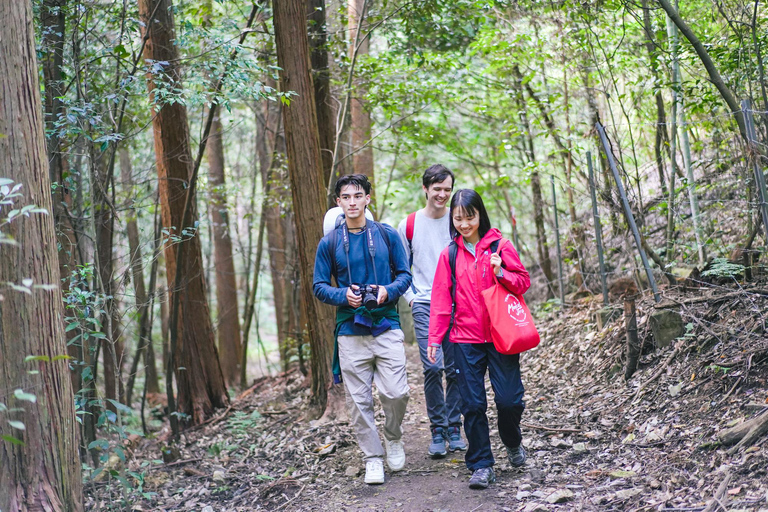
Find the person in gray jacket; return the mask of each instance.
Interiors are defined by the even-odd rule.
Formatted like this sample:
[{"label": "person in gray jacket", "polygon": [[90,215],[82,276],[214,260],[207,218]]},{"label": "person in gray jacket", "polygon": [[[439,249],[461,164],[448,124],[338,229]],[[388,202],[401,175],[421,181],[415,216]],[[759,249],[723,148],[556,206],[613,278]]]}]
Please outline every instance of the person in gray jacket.
[{"label": "person in gray jacket", "polygon": [[[453,363],[453,344],[444,343],[435,363],[430,362],[427,356],[427,343],[429,328],[431,292],[435,272],[440,252],[451,243],[449,205],[454,183],[454,174],[443,165],[437,164],[428,168],[423,174],[422,183],[426,199],[426,206],[410,215],[399,224],[398,232],[404,244],[411,263],[413,279],[411,287],[402,295],[412,307],[413,318],[423,367],[425,399],[432,437],[428,452],[432,458],[443,458],[449,451],[466,450],[467,446],[461,436],[461,400]],[[446,386],[443,388],[443,373],[446,377]]]}]

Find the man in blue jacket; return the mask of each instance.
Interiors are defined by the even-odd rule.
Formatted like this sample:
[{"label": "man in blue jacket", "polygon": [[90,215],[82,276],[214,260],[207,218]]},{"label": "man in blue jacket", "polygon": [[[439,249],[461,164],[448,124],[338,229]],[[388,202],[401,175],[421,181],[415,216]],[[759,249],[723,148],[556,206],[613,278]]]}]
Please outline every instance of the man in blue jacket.
[{"label": "man in blue jacket", "polygon": [[[405,461],[401,426],[409,396],[405,365],[404,338],[396,308],[397,299],[409,288],[411,281],[408,258],[395,230],[390,226],[365,220],[365,210],[370,201],[370,184],[363,174],[353,174],[340,177],[335,188],[338,204],[344,212],[344,221],[320,241],[316,254],[313,289],[316,297],[323,302],[337,307],[336,324],[336,348],[334,356],[334,377],[336,381],[343,377],[351,417],[366,464],[365,482],[369,484],[384,484],[383,460],[385,453],[375,425],[372,383],[376,383],[385,417],[384,430],[387,464],[393,472],[403,469]],[[336,286],[330,281],[333,276]]]}]

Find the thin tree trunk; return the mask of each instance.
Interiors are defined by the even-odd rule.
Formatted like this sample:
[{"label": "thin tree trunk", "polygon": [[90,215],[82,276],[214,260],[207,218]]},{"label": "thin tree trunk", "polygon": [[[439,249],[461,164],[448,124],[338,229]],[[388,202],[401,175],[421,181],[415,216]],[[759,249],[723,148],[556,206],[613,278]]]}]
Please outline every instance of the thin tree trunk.
[{"label": "thin tree trunk", "polygon": [[325,409],[330,383],[332,332],[333,321],[330,308],[316,301],[312,293],[313,269],[316,248],[322,235],[322,223],[326,202],[314,99],[314,93],[309,66],[309,48],[305,22],[306,6],[301,0],[282,0],[273,4],[274,12],[275,37],[280,74],[281,90],[291,90],[297,93],[289,105],[283,106],[283,111],[287,153],[294,209],[302,297],[301,304],[307,324],[308,337],[312,353],[311,366],[312,372],[311,391],[318,418]]},{"label": "thin tree trunk", "polygon": [[743,139],[747,141],[746,130],[743,115],[737,99],[725,83],[705,47],[681,17],[678,12],[677,8],[672,6],[669,0],[657,0],[661,6],[680,31],[692,45],[709,75],[711,81],[718,90],[730,110],[735,116],[738,126],[739,131]]},{"label": "thin tree trunk", "polygon": [[[199,424],[212,414],[215,408],[226,406],[229,401],[218,358],[206,295],[200,236],[191,228],[198,217],[194,200],[191,204],[190,224],[183,226],[186,192],[192,172],[192,161],[186,107],[180,103],[156,105],[153,114],[154,141],[159,183],[163,227],[171,231],[173,237],[179,237],[182,241],[165,243],[166,274],[170,301],[177,292],[182,294],[177,315],[177,347],[170,347],[178,392],[178,411],[188,415],[190,423]],[[144,22],[143,31],[149,34],[144,57],[155,62],[169,62],[164,69],[166,80],[172,80],[174,87],[180,88],[179,53],[175,45],[173,13],[171,0],[139,0],[140,19]],[[185,256],[182,269],[176,269],[176,253],[180,244],[184,244]],[[178,290],[174,289],[177,270],[183,274],[183,287]],[[149,92],[154,97],[155,85],[151,75],[148,81]],[[150,14],[156,10],[154,23],[147,23]]]},{"label": "thin tree trunk", "polygon": [[[128,191],[129,203],[126,224],[130,254],[129,263],[131,270],[138,316],[139,333],[137,354],[130,371],[126,388],[126,404],[130,406],[136,370],[140,357],[144,353],[145,367],[145,385],[149,393],[160,393],[154,350],[151,341],[147,336],[149,315],[151,306],[145,286],[143,270],[143,260],[138,227],[137,211],[133,205],[134,186],[130,156],[128,149],[124,146],[119,149],[119,158],[123,187]],[[156,269],[156,265],[153,260],[153,268]]]},{"label": "thin tree trunk", "polygon": [[524,135],[523,146],[527,157],[531,164],[531,187],[534,211],[534,221],[536,230],[537,250],[538,260],[547,281],[548,287],[547,292],[548,298],[553,295],[551,284],[554,280],[545,227],[543,201],[540,176],[536,164],[536,160],[531,129],[523,93],[523,85],[518,72],[516,81],[515,94]]},{"label": "thin tree trunk", "polygon": [[654,142],[654,151],[662,195],[667,195],[667,190],[664,169],[664,162],[662,146],[668,141],[666,126],[666,118],[663,97],[661,91],[661,82],[658,67],[658,57],[654,40],[649,7],[648,0],[642,0],[643,24],[646,37],[645,46],[649,56],[651,72],[655,90],[655,98],[657,110],[657,117],[656,130]]},{"label": "thin tree trunk", "polygon": [[677,27],[669,22],[670,39],[672,40],[673,80],[675,91],[676,112],[679,120],[680,128],[680,140],[683,151],[684,164],[686,168],[687,186],[688,191],[695,237],[699,262],[699,266],[703,268],[706,261],[706,253],[704,243],[704,237],[701,225],[697,196],[695,188],[696,184],[692,168],[690,149],[681,88],[682,84],[678,58],[678,40]]},{"label": "thin tree trunk", "polygon": [[[54,217],[37,212],[29,217],[20,216],[2,228],[18,243],[13,246],[5,245],[0,263],[0,282],[24,286],[24,279],[31,279],[30,294],[4,287],[0,304],[0,390],[19,389],[36,397],[34,402],[12,393],[3,400],[9,407],[0,424],[0,436],[18,438],[22,443],[18,444],[3,440],[0,445],[0,510],[21,512],[46,510],[78,512],[82,510],[82,486],[72,385],[66,360],[61,359],[67,354]],[[29,0],[0,3],[0,105],[0,162],[8,178],[23,185],[16,203],[18,208],[31,204],[52,212],[51,187],[44,135],[32,8]],[[48,360],[24,362],[28,355],[44,357]],[[9,421],[23,422],[23,430],[14,427]]]},{"label": "thin tree trunk", "polygon": [[[285,151],[284,137],[279,133],[281,124],[280,120],[282,115],[278,104],[271,102],[263,102],[263,116],[256,118],[260,135],[257,140],[257,153],[261,172],[262,192],[268,200],[268,207],[263,214],[266,219],[267,242],[278,338],[278,347],[283,369],[287,370],[287,346],[288,332],[283,307],[286,290],[290,285],[286,272],[286,226],[288,222],[288,216],[282,214],[281,206],[290,203],[290,192],[284,184],[288,180],[283,177],[281,170],[282,155]],[[270,186],[270,173],[275,186]],[[275,86],[268,81],[266,85]]]},{"label": "thin tree trunk", "polygon": [[[613,199],[607,158],[603,151],[598,151],[602,181],[602,189],[600,192],[602,198],[609,206],[611,224],[615,233],[618,227],[618,219],[616,213],[618,206]],[[583,82],[586,94],[589,117],[589,124],[590,128],[589,132],[593,137],[597,148],[602,147],[598,132],[595,128],[596,124],[600,121],[599,111],[592,87],[590,82],[589,71],[585,69],[582,74]]]},{"label": "thin tree trunk", "polygon": [[[113,254],[115,218],[113,209],[114,203],[110,195],[115,180],[108,173],[106,154],[96,155],[97,148],[91,147],[92,187],[91,193],[95,211],[93,217],[96,242],[96,261],[98,272],[98,283],[105,298],[104,309],[101,320],[101,329],[106,336],[101,340],[104,372],[105,398],[124,403],[124,387],[121,368],[124,346],[120,336],[118,306],[115,299],[116,283],[113,274]],[[117,411],[113,403],[106,404],[111,410]]]},{"label": "thin tree trunk", "polygon": [[226,188],[222,126],[218,113],[214,118],[208,142],[209,183],[211,191],[210,211],[213,223],[214,263],[216,278],[216,295],[218,312],[217,316],[218,324],[217,335],[221,367],[226,381],[231,387],[239,383],[240,370],[241,341],[237,289],[231,238],[230,234],[228,204],[226,198]]},{"label": "thin tree trunk", "polygon": [[[372,204],[375,204],[375,188],[373,150],[371,145],[362,148],[371,139],[371,118],[368,105],[364,98],[366,91],[365,87],[358,83],[354,88],[354,92],[351,102],[351,151],[355,152],[352,157],[353,172],[367,175],[371,184],[371,190]],[[364,20],[366,15],[366,0],[348,0],[348,25],[350,32],[349,39],[351,43],[348,53],[351,59],[355,53],[354,42],[359,39],[356,58],[368,55],[370,38],[356,35],[360,19]]]}]

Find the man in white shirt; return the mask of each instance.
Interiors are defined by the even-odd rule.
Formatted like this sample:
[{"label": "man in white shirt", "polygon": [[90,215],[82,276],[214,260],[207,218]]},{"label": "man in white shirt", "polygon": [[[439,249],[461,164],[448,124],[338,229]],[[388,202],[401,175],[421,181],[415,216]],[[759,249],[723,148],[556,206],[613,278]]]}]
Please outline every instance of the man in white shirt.
[{"label": "man in white shirt", "polygon": [[[425,170],[422,180],[423,188],[426,198],[426,206],[410,215],[399,224],[398,231],[411,261],[413,278],[412,285],[403,295],[411,306],[423,369],[425,398],[432,436],[428,452],[432,458],[446,457],[447,451],[466,450],[466,444],[461,437],[461,400],[453,364],[453,344],[444,343],[435,363],[431,363],[427,356],[427,342],[429,327],[431,290],[439,255],[451,242],[449,206],[454,183],[454,174],[443,165],[437,164]],[[446,385],[443,389],[443,372],[446,377]]]}]

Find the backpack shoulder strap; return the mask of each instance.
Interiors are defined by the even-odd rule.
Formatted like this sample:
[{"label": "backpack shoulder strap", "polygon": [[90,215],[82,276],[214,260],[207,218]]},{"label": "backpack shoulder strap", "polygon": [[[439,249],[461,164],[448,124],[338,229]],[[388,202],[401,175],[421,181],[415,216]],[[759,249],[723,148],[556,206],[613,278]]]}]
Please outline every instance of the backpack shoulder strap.
[{"label": "backpack shoulder strap", "polygon": [[384,240],[387,247],[391,276],[391,280],[395,281],[394,280],[395,274],[395,266],[393,260],[389,235],[385,228],[378,222],[374,220],[374,223],[381,234]]},{"label": "backpack shoulder strap", "polygon": [[330,253],[331,267],[331,275],[336,278],[337,284],[338,282],[337,263],[336,259],[337,237],[337,230],[335,226],[331,233],[329,248]]},{"label": "backpack shoulder strap", "polygon": [[456,290],[457,286],[456,279],[456,263],[458,252],[458,246],[456,241],[451,241],[449,245],[449,264],[451,272],[451,292],[452,304],[451,317],[449,327],[449,332],[454,324],[455,319],[456,301]]}]

